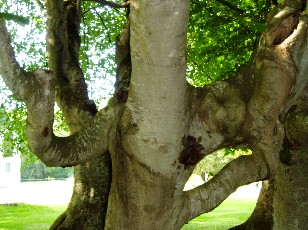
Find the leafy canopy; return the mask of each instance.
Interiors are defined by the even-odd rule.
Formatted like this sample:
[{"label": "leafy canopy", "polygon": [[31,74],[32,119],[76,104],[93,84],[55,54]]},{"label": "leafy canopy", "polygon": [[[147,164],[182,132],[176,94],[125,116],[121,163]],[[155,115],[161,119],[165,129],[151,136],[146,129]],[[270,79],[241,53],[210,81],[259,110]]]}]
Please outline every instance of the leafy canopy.
[{"label": "leafy canopy", "polygon": [[265,28],[265,22],[267,14],[271,8],[271,2],[267,0],[201,0],[192,0],[188,36],[188,79],[193,85],[200,86],[219,80],[225,79],[231,76],[250,59],[253,52],[256,48],[258,43],[258,38]]}]

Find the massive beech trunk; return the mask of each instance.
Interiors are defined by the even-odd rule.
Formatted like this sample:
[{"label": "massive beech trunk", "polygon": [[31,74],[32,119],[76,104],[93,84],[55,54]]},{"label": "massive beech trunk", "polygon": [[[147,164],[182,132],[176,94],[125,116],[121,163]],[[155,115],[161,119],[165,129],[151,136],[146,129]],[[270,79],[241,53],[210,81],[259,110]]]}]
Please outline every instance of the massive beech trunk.
[{"label": "massive beech trunk", "polygon": [[307,207],[308,199],[308,146],[308,86],[307,84],[302,94],[298,99],[296,104],[291,108],[286,118],[286,135],[282,150],[280,151],[279,164],[275,178],[275,190],[273,198],[273,211],[274,229],[280,230],[295,229],[308,229],[308,223],[307,219],[308,213]]},{"label": "massive beech trunk", "polygon": [[[304,207],[294,205],[295,201],[303,201],[308,192],[301,176],[305,171],[306,159],[305,146],[299,151],[295,148],[290,148],[292,160],[300,169],[281,163],[279,155],[285,135],[284,129],[287,120],[289,129],[287,137],[292,145],[303,144],[300,133],[294,132],[297,122],[307,123],[307,115],[293,121],[285,115],[302,93],[308,78],[307,16],[302,12],[305,8],[306,0],[289,0],[274,9],[267,19],[267,31],[262,35],[258,49],[254,57],[237,75],[226,81],[217,82],[202,88],[190,87],[186,81],[186,39],[189,9],[189,0],[131,0],[129,23],[123,30],[117,55],[118,72],[117,87],[112,103],[98,112],[88,97],[83,75],[78,63],[80,11],[80,1],[65,1],[47,0],[47,6],[47,41],[50,71],[40,70],[25,72],[16,61],[9,37],[3,21],[0,26],[0,73],[7,85],[19,99],[25,101],[28,111],[27,137],[30,149],[48,166],[78,166],[72,200],[66,212],[52,225],[54,229],[179,229],[192,218],[214,209],[238,187],[256,181],[271,179],[276,175],[277,192],[274,196],[274,229],[283,229],[287,221],[292,229],[300,229],[305,222],[301,212]],[[216,150],[227,146],[234,147],[249,147],[253,153],[249,156],[243,156],[231,162],[208,182],[189,191],[183,191],[184,185],[198,162]],[[73,133],[68,137],[58,137],[53,134],[53,106],[56,99]],[[296,196],[287,196],[283,200],[285,185],[295,190]],[[296,210],[295,215],[289,215],[286,206]],[[107,201],[111,175],[112,179],[109,196]],[[110,176],[110,155],[112,164],[112,171]],[[307,137],[307,126],[303,136]]]}]

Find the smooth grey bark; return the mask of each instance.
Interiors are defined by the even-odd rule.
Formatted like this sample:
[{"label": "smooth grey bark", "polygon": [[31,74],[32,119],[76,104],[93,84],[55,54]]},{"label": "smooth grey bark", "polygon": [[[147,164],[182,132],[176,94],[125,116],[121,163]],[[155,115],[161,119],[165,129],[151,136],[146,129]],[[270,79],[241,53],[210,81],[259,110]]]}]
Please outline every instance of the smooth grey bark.
[{"label": "smooth grey bark", "polygon": [[293,159],[288,163],[284,162],[279,164],[275,181],[275,189],[273,205],[274,207],[274,211],[273,215],[274,219],[274,224],[273,229],[281,230],[294,229],[307,229],[308,225],[307,217],[308,215],[307,207],[308,195],[308,190],[307,186],[308,182],[308,168],[307,170],[308,160],[307,154],[308,152],[308,148],[307,143],[301,146],[294,149],[289,149],[286,151],[290,151],[290,157]]},{"label": "smooth grey bark", "polygon": [[[166,3],[161,10],[154,6],[158,2],[132,2],[131,20],[132,26],[131,47],[138,47],[132,51],[132,61],[133,67],[131,88],[119,131],[117,137],[122,143],[117,142],[113,144],[112,158],[116,165],[113,170],[114,178],[110,195],[110,207],[108,211],[107,229],[128,227],[147,228],[152,227],[144,219],[154,220],[156,216],[160,215],[160,220],[153,228],[158,229],[164,227],[178,229],[184,222],[200,214],[211,210],[212,206],[203,202],[208,197],[217,206],[235,187],[253,180],[263,180],[275,175],[279,152],[283,139],[283,126],[278,117],[285,112],[284,105],[289,101],[295,81],[305,79],[305,74],[297,72],[302,64],[292,62],[297,59],[302,59],[303,55],[298,55],[297,51],[289,49],[288,45],[296,41],[301,45],[305,44],[302,48],[307,49],[306,44],[300,38],[306,39],[305,17],[300,20],[299,16],[291,16],[301,10],[300,5],[293,5],[281,14],[273,14],[268,21],[269,31],[265,33],[256,56],[251,64],[252,83],[255,90],[246,98],[239,92],[236,84],[229,83],[216,83],[202,90],[197,90],[190,92],[183,87],[182,90],[192,97],[196,96],[200,100],[193,100],[197,108],[194,113],[190,113],[190,123],[183,121],[180,126],[171,128],[174,132],[173,136],[177,137],[172,144],[172,139],[166,140],[165,132],[169,133],[169,124],[173,124],[175,118],[182,121],[178,116],[183,116],[179,106],[176,114],[169,113],[170,108],[165,107],[163,98],[170,98],[172,105],[177,104],[181,105],[187,103],[180,97],[174,99],[173,89],[181,86],[181,78],[177,86],[168,82],[173,76],[182,77],[175,72],[182,67],[177,63],[169,65],[168,58],[182,52],[168,45],[170,41],[177,41],[180,37],[182,26],[171,35],[167,33],[155,33],[157,24],[161,17],[147,17],[151,15],[169,15],[164,28],[172,28],[172,15],[168,12],[181,13],[177,8],[181,3]],[[253,160],[258,174],[253,170],[254,175],[245,172],[239,172],[237,185],[230,175],[234,173],[232,164],[227,166],[228,173],[220,173],[210,182],[212,186],[206,184],[186,193],[182,193],[182,187],[195,164],[212,150],[230,144],[229,138],[233,138],[231,142],[235,145],[245,145],[251,148],[254,156],[240,159],[233,162],[235,169]],[[246,114],[235,119],[232,115],[233,104],[243,105]],[[183,147],[177,160],[169,145],[177,146],[181,138]],[[150,198],[150,192],[162,186],[166,189],[157,191],[158,197]],[[161,197],[169,197],[174,185],[173,198],[164,200],[164,207],[161,202]],[[158,174],[159,178],[149,178],[147,171],[153,171]],[[162,45],[157,48],[152,39],[163,41]],[[139,165],[144,167],[142,173],[135,172]],[[160,179],[165,177],[163,181],[170,180],[167,187]],[[172,211],[163,211],[166,206],[171,206]],[[162,104],[158,103],[157,96],[162,98]],[[150,212],[140,214],[142,208]],[[124,184],[120,181],[123,177],[128,183]],[[124,208],[128,201],[130,209]],[[167,163],[175,166],[166,168]],[[137,192],[136,187],[145,189]],[[168,11],[171,5],[175,11]],[[155,88],[155,92],[150,90],[150,86]],[[251,78],[245,74],[244,79]],[[177,88],[177,92],[181,92],[181,88]],[[134,198],[130,195],[138,193]],[[209,189],[215,187],[215,192]],[[154,53],[158,59],[153,58]],[[232,128],[229,123],[234,124]],[[240,132],[238,127],[242,127]],[[151,104],[154,108],[150,109]]]},{"label": "smooth grey bark", "polygon": [[275,190],[273,202],[274,211],[273,215],[274,221],[274,225],[273,229],[308,229],[308,223],[307,219],[308,213],[307,207],[308,199],[308,130],[308,83],[303,92],[298,99],[296,103],[290,110],[286,117],[286,138],[282,149],[280,153],[280,159],[275,180]]}]

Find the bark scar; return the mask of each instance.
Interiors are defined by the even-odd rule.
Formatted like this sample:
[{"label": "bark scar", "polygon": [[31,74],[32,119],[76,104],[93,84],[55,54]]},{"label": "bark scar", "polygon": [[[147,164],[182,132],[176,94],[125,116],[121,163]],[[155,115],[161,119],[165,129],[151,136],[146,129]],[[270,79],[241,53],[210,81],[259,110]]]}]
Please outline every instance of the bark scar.
[{"label": "bark scar", "polygon": [[202,159],[204,155],[201,151],[205,148],[199,143],[201,140],[201,138],[198,138],[198,141],[195,137],[188,135],[186,138],[185,134],[182,139],[182,143],[184,147],[180,154],[179,158],[179,162],[185,166],[185,168],[196,164]]},{"label": "bark scar", "polygon": [[45,138],[47,136],[49,132],[48,127],[45,127],[42,132],[42,134]]}]

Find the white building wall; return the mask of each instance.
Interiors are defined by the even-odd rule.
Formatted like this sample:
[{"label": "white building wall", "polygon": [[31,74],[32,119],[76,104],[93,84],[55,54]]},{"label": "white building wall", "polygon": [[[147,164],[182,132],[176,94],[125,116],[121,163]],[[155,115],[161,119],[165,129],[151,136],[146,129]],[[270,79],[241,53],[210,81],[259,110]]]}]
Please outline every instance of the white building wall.
[{"label": "white building wall", "polygon": [[11,157],[2,157],[2,155],[0,152],[0,187],[10,187],[15,186],[19,184],[21,179],[21,175],[20,171],[21,163],[20,155],[19,154],[15,154]]}]

